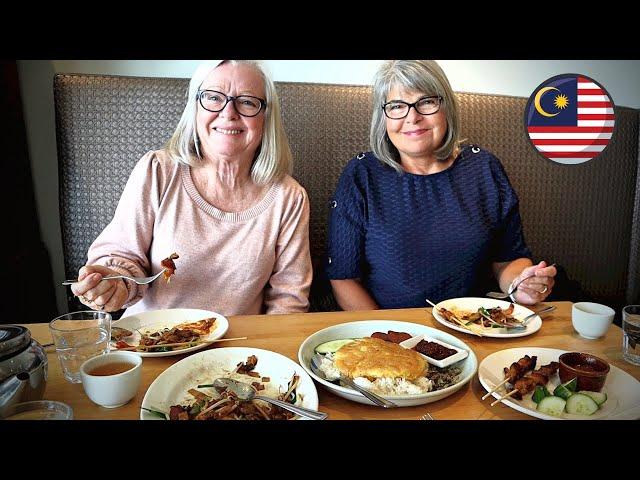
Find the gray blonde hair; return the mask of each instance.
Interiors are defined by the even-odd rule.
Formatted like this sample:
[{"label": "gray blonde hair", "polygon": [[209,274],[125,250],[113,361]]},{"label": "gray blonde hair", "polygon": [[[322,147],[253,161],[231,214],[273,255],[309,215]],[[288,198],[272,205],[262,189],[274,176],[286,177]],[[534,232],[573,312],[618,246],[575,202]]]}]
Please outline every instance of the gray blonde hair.
[{"label": "gray blonde hair", "polygon": [[194,166],[201,162],[203,157],[199,147],[199,141],[196,127],[197,99],[197,93],[203,82],[210,72],[223,63],[240,64],[245,64],[255,68],[262,78],[264,83],[266,105],[264,127],[262,141],[257,151],[251,170],[252,181],[259,185],[264,185],[275,181],[292,172],[292,155],[288,140],[282,122],[279,101],[275,85],[257,61],[233,60],[214,60],[201,63],[196,69],[190,80],[187,95],[186,105],[174,133],[165,146],[171,158],[176,162]]},{"label": "gray blonde hair", "polygon": [[434,152],[437,159],[442,160],[449,158],[455,152],[459,145],[459,113],[457,99],[444,72],[436,62],[431,60],[393,60],[384,62],[375,75],[373,89],[373,109],[370,133],[370,146],[377,158],[399,172],[403,172],[400,163],[399,152],[387,137],[386,118],[383,111],[382,106],[387,100],[387,94],[395,85],[408,89],[423,92],[427,95],[436,95],[442,97],[442,105],[447,121],[447,131],[442,145]]}]

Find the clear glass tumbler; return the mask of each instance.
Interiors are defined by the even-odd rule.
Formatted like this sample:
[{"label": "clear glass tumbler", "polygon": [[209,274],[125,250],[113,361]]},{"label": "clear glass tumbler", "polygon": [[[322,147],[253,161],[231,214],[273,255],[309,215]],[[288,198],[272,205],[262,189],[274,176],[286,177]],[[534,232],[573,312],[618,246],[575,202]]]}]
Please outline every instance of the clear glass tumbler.
[{"label": "clear glass tumbler", "polygon": [[65,379],[72,383],[81,383],[80,367],[84,361],[95,356],[108,353],[111,330],[111,316],[108,312],[96,311],[79,311],[65,314],[56,318],[49,323],[49,327]]}]

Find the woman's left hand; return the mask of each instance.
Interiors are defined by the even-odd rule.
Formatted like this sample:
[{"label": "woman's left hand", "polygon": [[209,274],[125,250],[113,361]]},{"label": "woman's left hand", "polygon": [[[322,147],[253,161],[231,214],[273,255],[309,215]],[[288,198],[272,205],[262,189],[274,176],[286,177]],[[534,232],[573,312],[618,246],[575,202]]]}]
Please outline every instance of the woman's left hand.
[{"label": "woman's left hand", "polygon": [[543,301],[548,297],[552,290],[555,282],[554,278],[557,273],[555,266],[547,266],[546,261],[541,261],[540,263],[524,269],[519,276],[514,279],[513,284],[517,283],[524,279],[512,296],[519,303],[525,305],[532,305]]}]

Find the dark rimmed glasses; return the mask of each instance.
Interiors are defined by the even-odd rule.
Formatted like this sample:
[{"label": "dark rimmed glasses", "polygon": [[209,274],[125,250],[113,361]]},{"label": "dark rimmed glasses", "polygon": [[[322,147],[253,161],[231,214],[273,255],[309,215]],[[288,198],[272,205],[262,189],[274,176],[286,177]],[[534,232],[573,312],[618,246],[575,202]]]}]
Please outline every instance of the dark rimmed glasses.
[{"label": "dark rimmed glasses", "polygon": [[218,91],[212,90],[201,90],[196,94],[200,104],[205,110],[212,112],[220,112],[226,107],[229,101],[233,101],[234,107],[239,114],[246,117],[254,117],[262,110],[266,108],[266,100],[253,96],[248,95],[230,96]]},{"label": "dark rimmed glasses", "polygon": [[406,117],[412,106],[420,115],[431,115],[436,113],[439,111],[442,101],[442,97],[438,96],[427,96],[419,99],[415,103],[410,103],[399,100],[393,100],[383,104],[382,107],[385,115],[390,119],[402,119]]}]

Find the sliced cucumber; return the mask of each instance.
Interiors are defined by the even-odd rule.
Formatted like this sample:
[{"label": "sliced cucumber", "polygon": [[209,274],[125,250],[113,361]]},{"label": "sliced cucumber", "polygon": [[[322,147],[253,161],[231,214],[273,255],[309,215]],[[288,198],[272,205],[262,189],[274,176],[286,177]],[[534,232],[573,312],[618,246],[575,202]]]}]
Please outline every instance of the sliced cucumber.
[{"label": "sliced cucumber", "polygon": [[354,341],[354,339],[338,339],[340,340],[335,340],[323,343],[319,345],[315,348],[315,352],[322,354],[333,353],[346,344],[350,343]]},{"label": "sliced cucumber", "polygon": [[607,394],[602,392],[588,391],[582,391],[578,392],[578,393],[586,395],[593,399],[597,404],[599,407],[606,402],[607,398]]},{"label": "sliced cucumber", "polygon": [[560,384],[554,389],[553,394],[554,395],[558,397],[562,398],[566,400],[567,399],[572,395],[573,395],[573,392],[568,389],[565,385]]},{"label": "sliced cucumber", "polygon": [[574,393],[566,402],[566,409],[567,413],[573,414],[584,415],[591,415],[598,410],[598,404],[589,396],[582,393]]},{"label": "sliced cucumber", "polygon": [[551,396],[550,392],[549,392],[545,386],[538,385],[536,387],[532,397],[532,399],[536,404],[540,403],[540,401],[546,397]]},{"label": "sliced cucumber", "polygon": [[563,386],[572,392],[576,392],[577,388],[577,377],[575,377],[564,384],[563,385]]},{"label": "sliced cucumber", "polygon": [[563,398],[555,396],[550,396],[543,398],[537,406],[537,410],[541,412],[549,415],[558,417],[561,416],[568,401]]}]

